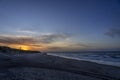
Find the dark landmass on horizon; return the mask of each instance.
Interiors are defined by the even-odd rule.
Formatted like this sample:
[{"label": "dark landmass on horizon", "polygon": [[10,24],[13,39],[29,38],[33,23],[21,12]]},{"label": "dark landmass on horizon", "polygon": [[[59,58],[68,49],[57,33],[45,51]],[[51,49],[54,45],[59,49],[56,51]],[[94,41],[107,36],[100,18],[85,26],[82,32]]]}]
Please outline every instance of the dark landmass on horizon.
[{"label": "dark landmass on horizon", "polygon": [[7,53],[42,53],[39,51],[28,50],[24,50],[12,48],[5,46],[0,46],[0,52]]}]

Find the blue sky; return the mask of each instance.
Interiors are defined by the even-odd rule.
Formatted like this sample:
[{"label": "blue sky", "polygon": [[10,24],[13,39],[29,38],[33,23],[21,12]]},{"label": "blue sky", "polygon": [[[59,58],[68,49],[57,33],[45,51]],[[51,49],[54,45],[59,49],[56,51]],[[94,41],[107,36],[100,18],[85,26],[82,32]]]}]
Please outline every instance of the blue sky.
[{"label": "blue sky", "polygon": [[[31,44],[38,44],[40,45],[36,48],[40,50],[53,51],[68,51],[72,50],[76,51],[83,50],[115,50],[120,49],[120,0],[0,0],[0,44],[3,45],[8,45],[12,46],[16,44],[15,42],[8,43],[8,42],[4,40],[8,39],[11,40],[11,37],[14,42],[14,38],[20,42],[21,38],[23,39],[23,43],[25,42],[24,40],[26,40],[31,39],[36,41],[36,43],[28,43]],[[46,44],[43,40],[50,42],[49,41],[51,42]],[[29,46],[26,44],[19,43],[19,45],[25,45]],[[30,47],[34,48],[36,47],[28,45],[30,46]],[[70,45],[74,46],[71,49]],[[43,49],[40,49],[42,45]],[[25,39],[22,38],[24,37]]]}]

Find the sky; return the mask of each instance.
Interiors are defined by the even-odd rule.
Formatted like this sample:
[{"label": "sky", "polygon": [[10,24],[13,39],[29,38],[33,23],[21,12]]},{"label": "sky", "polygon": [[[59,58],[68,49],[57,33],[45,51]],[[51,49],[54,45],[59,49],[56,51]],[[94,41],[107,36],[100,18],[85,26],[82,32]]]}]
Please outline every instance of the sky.
[{"label": "sky", "polygon": [[25,50],[29,50],[50,51],[57,52],[62,51],[62,52],[66,51],[70,51],[97,50],[120,50],[120,0],[0,0],[0,45],[3,46],[7,46],[20,49],[20,47]]}]

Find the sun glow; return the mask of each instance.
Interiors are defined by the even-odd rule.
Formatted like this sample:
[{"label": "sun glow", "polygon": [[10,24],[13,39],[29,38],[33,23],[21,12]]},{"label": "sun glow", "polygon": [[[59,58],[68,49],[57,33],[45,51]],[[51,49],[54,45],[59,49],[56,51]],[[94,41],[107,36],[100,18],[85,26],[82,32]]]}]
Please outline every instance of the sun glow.
[{"label": "sun glow", "polygon": [[23,45],[19,47],[21,48],[19,49],[24,50],[30,50],[30,47],[28,46]]}]

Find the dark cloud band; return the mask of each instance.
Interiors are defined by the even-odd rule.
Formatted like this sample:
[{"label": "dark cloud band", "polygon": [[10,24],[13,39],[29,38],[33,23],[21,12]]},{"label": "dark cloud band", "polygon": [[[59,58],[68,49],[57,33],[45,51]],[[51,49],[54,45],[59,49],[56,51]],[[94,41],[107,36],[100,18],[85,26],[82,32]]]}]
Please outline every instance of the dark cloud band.
[{"label": "dark cloud band", "polygon": [[106,33],[105,31],[105,35],[109,36],[110,37],[116,37],[116,36],[120,37],[120,28],[110,28]]},{"label": "dark cloud band", "polygon": [[0,39],[0,43],[9,44],[27,44],[25,45],[30,44],[43,43],[43,44],[47,43],[46,44],[55,42],[67,39],[69,36],[70,38],[70,35],[62,34],[51,34],[49,35],[43,35],[35,37],[23,37],[9,36],[2,36],[1,34]]}]

